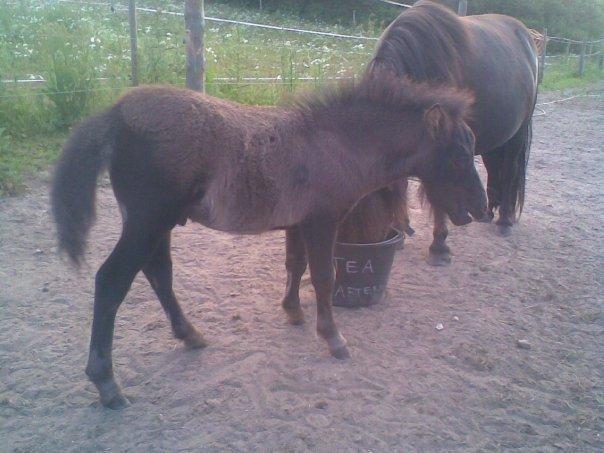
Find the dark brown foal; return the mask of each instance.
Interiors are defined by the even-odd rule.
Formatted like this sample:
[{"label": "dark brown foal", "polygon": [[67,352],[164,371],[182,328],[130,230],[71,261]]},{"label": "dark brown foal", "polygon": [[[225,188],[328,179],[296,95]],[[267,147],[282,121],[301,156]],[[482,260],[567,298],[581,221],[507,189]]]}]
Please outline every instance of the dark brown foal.
[{"label": "dark brown foal", "polygon": [[333,287],[333,248],[339,224],[359,199],[412,174],[423,180],[432,203],[442,207],[457,225],[469,222],[469,213],[481,216],[486,209],[486,196],[472,160],[473,137],[465,119],[471,100],[465,92],[430,86],[418,85],[392,78],[390,82],[366,83],[303,100],[288,109],[246,106],[175,88],[149,87],[134,89],[103,114],[85,121],[71,136],[58,163],[52,194],[53,212],[58,229],[60,247],[77,263],[82,256],[88,231],[93,221],[96,180],[103,167],[108,166],[114,193],[122,211],[123,228],[120,240],[96,274],[93,322],[89,357],[86,373],[98,389],[103,405],[116,409],[128,404],[113,374],[112,341],[116,314],[138,272],[144,271],[171,323],[174,335],[190,347],[204,347],[205,340],[184,315],[172,290],[172,265],[170,255],[170,231],[190,219],[213,229],[242,234],[254,234],[277,229],[286,230],[288,289],[282,304],[292,324],[304,322],[298,294],[300,278],[308,263],[317,301],[317,331],[334,357],[344,358],[349,355],[345,340],[334,322],[331,303]]}]

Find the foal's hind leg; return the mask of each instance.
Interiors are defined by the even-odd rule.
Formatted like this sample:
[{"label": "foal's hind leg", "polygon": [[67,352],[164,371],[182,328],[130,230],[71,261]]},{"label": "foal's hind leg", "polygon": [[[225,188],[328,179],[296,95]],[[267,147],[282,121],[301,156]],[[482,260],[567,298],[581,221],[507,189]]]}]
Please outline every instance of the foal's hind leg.
[{"label": "foal's hind leg", "polygon": [[184,341],[185,345],[190,348],[201,348],[207,345],[202,335],[186,318],[176,298],[172,288],[172,263],[170,251],[170,241],[171,233],[168,231],[160,241],[155,250],[151,258],[143,268],[144,273],[159,299],[163,308],[170,320],[173,332],[175,337]]},{"label": "foal's hind leg", "polygon": [[315,290],[317,303],[317,333],[326,340],[331,354],[335,357],[341,359],[349,357],[346,340],[339,332],[333,319],[332,306],[332,298],[334,282],[333,249],[335,242],[337,228],[335,223],[327,220],[316,220],[307,223],[302,228],[302,232],[306,246],[310,268],[311,280]]},{"label": "foal's hind leg", "polygon": [[128,405],[128,401],[123,395],[113,375],[112,356],[112,346],[115,318],[119,307],[127,293],[135,276],[147,262],[163,235],[169,228],[134,220],[136,216],[132,215],[125,223],[121,236],[115,248],[96,274],[94,308],[94,314],[89,356],[86,373],[91,381],[97,386],[102,404],[113,409],[118,409]]},{"label": "foal's hind leg", "polygon": [[434,218],[433,241],[429,248],[429,253],[427,261],[430,265],[437,266],[444,266],[450,263],[451,259],[450,249],[446,243],[446,239],[448,235],[448,231],[445,212],[440,209],[434,207]]},{"label": "foal's hind leg", "polygon": [[299,228],[296,227],[286,230],[286,263],[287,276],[286,293],[282,302],[282,306],[286,312],[290,323],[294,325],[298,325],[304,323],[304,316],[300,305],[299,290],[301,278],[305,271],[307,266],[307,260],[305,247],[302,235]]}]

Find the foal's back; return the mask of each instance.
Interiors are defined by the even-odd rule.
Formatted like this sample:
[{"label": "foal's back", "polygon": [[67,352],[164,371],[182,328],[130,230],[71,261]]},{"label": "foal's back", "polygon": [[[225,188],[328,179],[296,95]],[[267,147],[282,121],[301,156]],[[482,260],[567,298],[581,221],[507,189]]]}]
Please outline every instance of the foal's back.
[{"label": "foal's back", "polygon": [[213,173],[224,171],[258,159],[258,155],[264,153],[286,134],[292,119],[290,111],[273,107],[261,107],[239,104],[187,90],[160,86],[133,89],[118,101],[113,111],[127,132],[147,142],[152,164],[157,167],[179,187],[188,188]]},{"label": "foal's back", "polygon": [[183,216],[218,230],[240,233],[255,233],[299,223],[307,213],[313,199],[310,181],[313,177],[310,159],[318,153],[313,144],[316,138],[309,129],[304,112],[297,109],[251,106],[223,100],[186,90],[169,87],[142,87],[131,91],[118,101],[112,111],[113,119],[120,125],[121,135],[116,138],[114,156],[134,156],[129,161],[133,167],[149,167],[151,173],[161,180],[161,184],[174,193],[174,197],[183,207]]}]

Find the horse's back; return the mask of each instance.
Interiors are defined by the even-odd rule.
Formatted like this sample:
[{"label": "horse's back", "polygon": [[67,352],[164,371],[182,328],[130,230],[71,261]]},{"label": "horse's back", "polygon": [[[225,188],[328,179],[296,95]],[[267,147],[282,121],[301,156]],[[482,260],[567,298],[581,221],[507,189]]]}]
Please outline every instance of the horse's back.
[{"label": "horse's back", "polygon": [[466,85],[476,94],[476,100],[472,127],[477,136],[477,153],[486,152],[501,145],[511,138],[532,112],[535,100],[537,87],[537,59],[536,50],[528,29],[519,21],[508,16],[493,14],[463,17],[462,22],[467,29],[471,40],[471,55],[466,56],[466,63],[464,67]]}]

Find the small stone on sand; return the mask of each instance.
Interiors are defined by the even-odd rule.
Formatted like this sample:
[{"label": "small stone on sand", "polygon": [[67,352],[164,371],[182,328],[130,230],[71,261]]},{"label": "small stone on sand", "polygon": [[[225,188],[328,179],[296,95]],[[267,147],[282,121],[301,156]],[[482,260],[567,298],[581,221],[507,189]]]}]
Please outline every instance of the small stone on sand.
[{"label": "small stone on sand", "polygon": [[436,329],[436,330],[440,331],[444,329],[444,327],[443,323],[439,322],[440,323],[437,323],[435,327]]},{"label": "small stone on sand", "polygon": [[531,344],[525,339],[518,339],[516,343],[517,347],[521,349],[527,349],[525,350],[531,349]]},{"label": "small stone on sand", "polygon": [[328,405],[328,403],[326,401],[322,400],[318,401],[314,404],[314,406],[315,408],[320,409],[325,409]]}]

